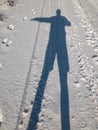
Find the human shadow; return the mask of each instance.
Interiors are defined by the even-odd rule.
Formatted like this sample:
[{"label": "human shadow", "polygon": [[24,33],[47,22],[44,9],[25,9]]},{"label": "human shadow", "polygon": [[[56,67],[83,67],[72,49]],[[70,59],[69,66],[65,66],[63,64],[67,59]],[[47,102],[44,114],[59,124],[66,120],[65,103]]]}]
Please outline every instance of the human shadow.
[{"label": "human shadow", "polygon": [[34,130],[37,128],[37,124],[39,121],[39,114],[41,110],[41,106],[45,89],[47,81],[49,74],[49,72],[53,70],[54,63],[55,59],[56,54],[57,55],[57,59],[59,71],[60,83],[61,87],[60,98],[60,102],[61,120],[61,130],[70,130],[70,126],[69,111],[69,102],[68,89],[67,78],[67,74],[69,70],[68,54],[67,52],[66,41],[66,37],[65,26],[71,26],[71,24],[69,20],[66,17],[62,16],[61,15],[61,11],[62,10],[58,9],[56,11],[56,16],[49,17],[45,17],[30,19],[32,20],[30,21],[35,20],[39,22],[43,22],[50,23],[51,25],[49,37],[49,40],[48,45],[46,51],[44,63],[42,72],[38,86],[34,101],[32,110],[30,118],[28,125],[27,130]]}]

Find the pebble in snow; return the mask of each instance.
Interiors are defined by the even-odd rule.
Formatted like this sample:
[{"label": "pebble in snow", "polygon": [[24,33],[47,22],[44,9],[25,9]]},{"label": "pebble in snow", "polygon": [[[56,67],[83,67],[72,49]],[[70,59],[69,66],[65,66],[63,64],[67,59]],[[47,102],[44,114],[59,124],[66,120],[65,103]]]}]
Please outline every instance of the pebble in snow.
[{"label": "pebble in snow", "polygon": [[23,114],[23,115],[27,115],[29,111],[29,109],[24,109]]},{"label": "pebble in snow", "polygon": [[6,46],[10,46],[12,43],[12,41],[9,41],[6,45]]},{"label": "pebble in snow", "polygon": [[24,109],[24,112],[27,113],[30,111],[28,109]]},{"label": "pebble in snow", "polygon": [[7,28],[10,30],[12,30],[16,27],[15,26],[14,27],[11,23]]},{"label": "pebble in snow", "polygon": [[23,19],[23,20],[27,20],[29,18],[25,16]]},{"label": "pebble in snow", "polygon": [[31,101],[31,105],[33,105],[33,103],[35,102]]},{"label": "pebble in snow", "polygon": [[22,119],[20,122],[19,128],[22,128],[23,123],[24,123]]},{"label": "pebble in snow", "polygon": [[9,38],[5,38],[2,42],[3,44],[7,43],[8,39]]}]

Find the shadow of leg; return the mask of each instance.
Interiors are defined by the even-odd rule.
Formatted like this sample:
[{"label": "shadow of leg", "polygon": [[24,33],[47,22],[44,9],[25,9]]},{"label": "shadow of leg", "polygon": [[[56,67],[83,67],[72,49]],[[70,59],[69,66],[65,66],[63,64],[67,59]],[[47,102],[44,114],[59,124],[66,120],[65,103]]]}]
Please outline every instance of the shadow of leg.
[{"label": "shadow of leg", "polygon": [[45,75],[45,77],[43,80],[42,77],[39,83],[35,98],[33,108],[31,114],[30,119],[27,130],[35,130],[37,128],[37,124],[39,120],[39,114],[41,110],[41,106],[43,98],[45,88],[48,75]]},{"label": "shadow of leg", "polygon": [[61,130],[70,130],[70,126],[69,113],[69,105],[68,92],[67,79],[67,74],[63,75],[63,78],[61,78],[61,82],[60,80],[61,84]]},{"label": "shadow of leg", "polygon": [[30,118],[30,119],[27,130],[35,130],[37,126],[37,122],[39,121],[39,114],[41,110],[41,106],[43,97],[46,84],[49,73],[53,68],[53,66],[55,58],[55,50],[54,50],[52,45],[51,44],[50,42],[47,48],[45,57],[43,69],[41,77],[39,82],[38,87],[34,101],[34,103]]}]

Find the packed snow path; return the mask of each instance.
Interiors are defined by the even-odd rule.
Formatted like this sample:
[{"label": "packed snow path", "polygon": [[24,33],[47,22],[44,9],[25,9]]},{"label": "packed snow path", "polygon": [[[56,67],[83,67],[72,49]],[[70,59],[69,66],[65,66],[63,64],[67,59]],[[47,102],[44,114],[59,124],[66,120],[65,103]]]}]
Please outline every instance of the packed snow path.
[{"label": "packed snow path", "polygon": [[[61,130],[98,130],[98,42],[98,37],[80,5],[79,4],[78,0],[53,0],[55,1],[47,0],[39,0],[33,1],[31,0],[27,1],[25,0],[15,7],[13,12],[10,12],[11,16],[8,22],[13,24],[15,27],[10,33],[7,29],[3,30],[5,33],[3,37],[8,36],[14,43],[10,46],[5,47],[5,44],[2,44],[1,46],[0,62],[4,62],[3,63],[0,76],[1,85],[0,90],[0,107],[2,110],[3,118],[3,122],[1,125],[1,130]],[[41,18],[43,17],[47,18],[48,17],[55,16],[57,8],[61,10],[61,15],[66,17],[70,22],[71,26],[65,28],[66,32],[66,43],[68,55],[69,65],[69,71],[67,73],[65,70],[67,66],[62,66],[65,58],[65,54],[61,60],[56,55],[53,68],[49,73],[49,70],[44,70],[45,66],[45,61],[47,47],[51,33],[50,32],[50,24],[43,21],[43,23],[31,20],[31,19],[39,17]],[[62,54],[64,49],[59,45],[60,49],[62,48]],[[44,80],[40,80],[42,76]],[[53,49],[52,45],[50,49]],[[60,61],[57,62],[58,58]],[[56,32],[56,30],[53,31]]]}]

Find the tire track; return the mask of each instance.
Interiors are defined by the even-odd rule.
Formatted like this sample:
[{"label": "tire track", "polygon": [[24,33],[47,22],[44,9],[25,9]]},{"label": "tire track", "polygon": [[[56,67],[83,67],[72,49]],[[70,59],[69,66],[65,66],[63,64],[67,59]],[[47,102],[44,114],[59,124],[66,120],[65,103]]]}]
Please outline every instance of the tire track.
[{"label": "tire track", "polygon": [[[23,114],[23,110],[26,114],[28,111],[28,110],[23,108],[25,108],[24,105],[25,107],[25,102],[28,88],[28,83],[30,79],[31,72],[32,68],[32,62],[33,62],[36,49],[37,41],[39,33],[40,27],[40,23],[39,23],[36,36],[33,50],[32,55],[30,62],[30,64],[27,77],[24,90],[21,104],[20,109],[20,110],[17,122],[15,130],[19,130],[19,128],[22,124],[23,126],[23,116],[22,118]],[[45,5],[45,0],[43,2],[42,12],[41,10],[41,15],[40,16],[42,17]]]},{"label": "tire track", "polygon": [[[78,34],[77,27],[73,29],[74,33],[72,31],[73,37],[72,35],[74,42],[75,46],[74,47],[76,50],[78,58],[78,62],[80,66],[80,72],[79,74],[83,77],[81,77],[84,81],[84,85],[87,87],[89,95],[89,97],[91,100],[94,107],[94,111],[96,114],[96,119],[94,116],[94,119],[96,120],[96,124],[97,125],[93,126],[95,130],[96,129],[98,128],[98,87],[97,89],[98,83],[98,77],[96,77],[94,69],[94,64],[97,64],[97,61],[93,62],[93,61],[90,57],[86,56],[86,54],[83,49],[82,45],[84,44],[82,40],[81,41],[81,37],[76,34]],[[93,28],[92,27],[89,23],[89,22],[80,6],[79,5],[78,1],[76,0],[74,1],[73,1],[75,8],[76,16],[80,18],[81,18],[81,26],[84,28],[86,36],[86,41],[88,45],[92,46],[96,54],[96,51],[98,51],[97,44],[98,40],[97,35]],[[76,24],[72,25],[75,26],[75,25]],[[81,11],[81,15],[80,13]],[[98,58],[96,55],[97,58],[96,59]]]}]

